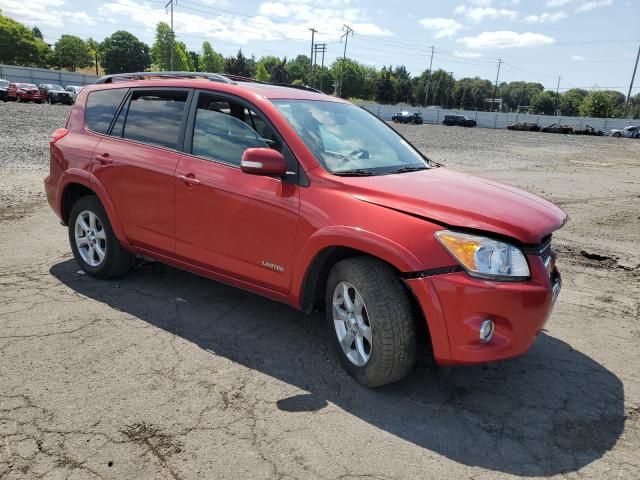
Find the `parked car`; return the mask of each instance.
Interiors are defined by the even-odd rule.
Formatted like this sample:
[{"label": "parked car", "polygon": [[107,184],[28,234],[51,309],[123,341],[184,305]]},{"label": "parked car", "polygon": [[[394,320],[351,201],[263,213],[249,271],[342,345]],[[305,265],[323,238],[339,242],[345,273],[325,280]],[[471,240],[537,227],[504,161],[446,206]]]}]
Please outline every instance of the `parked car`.
[{"label": "parked car", "polygon": [[43,100],[47,101],[49,104],[62,103],[69,105],[73,104],[72,98],[70,92],[66,91],[62,86],[55,84],[41,84],[39,87]]},{"label": "parked car", "polygon": [[640,126],[628,126],[621,129],[614,129],[610,130],[609,135],[618,138],[622,137],[631,138],[640,138]]},{"label": "parked car", "polygon": [[396,123],[411,124],[423,124],[423,119],[421,114],[416,112],[412,114],[408,112],[399,112],[392,117],[392,121]]},{"label": "parked car", "polygon": [[410,115],[409,112],[405,111],[400,111],[402,112],[397,112],[392,115],[392,122],[397,123],[399,123],[402,118]]},{"label": "parked car", "polygon": [[589,125],[586,125],[584,129],[575,129],[574,132],[577,135],[599,136],[604,136],[605,132],[601,130],[597,130],[593,127]]},{"label": "parked car", "polygon": [[7,89],[7,94],[8,100],[11,100],[19,102],[28,101],[32,101],[36,103],[42,103],[42,98],[37,86],[29,83],[10,83]]},{"label": "parked car", "polygon": [[476,127],[476,121],[465,116],[461,115],[445,115],[443,122],[444,125],[451,126]]},{"label": "parked car", "polygon": [[511,130],[520,131],[540,131],[540,127],[538,124],[530,122],[516,122],[512,124],[507,126],[507,129]]},{"label": "parked car", "polygon": [[549,133],[572,134],[574,132],[572,126],[564,124],[558,124],[554,123],[541,129],[541,132]]},{"label": "parked car", "polygon": [[77,97],[77,95],[83,87],[84,86],[76,86],[68,85],[65,89],[65,91],[69,92],[69,93],[71,97],[73,103]]},{"label": "parked car", "polygon": [[5,102],[8,101],[8,92],[7,94],[8,87],[10,83],[9,81],[4,79],[0,79],[0,100]]},{"label": "parked car", "polygon": [[68,230],[70,247],[82,271],[98,279],[125,276],[139,254],[288,304],[305,312],[324,306],[327,327],[344,367],[363,385],[375,387],[399,380],[413,369],[418,341],[429,338],[436,361],[443,365],[487,363],[524,354],[544,327],[561,287],[550,236],[566,221],[566,214],[552,203],[516,188],[453,171],[432,162],[387,124],[345,100],[306,89],[268,85],[234,76],[165,72],[152,81],[153,73],[135,73],[104,77],[81,91],[64,127],[54,131],[50,141],[50,173],[44,181],[48,202]]}]

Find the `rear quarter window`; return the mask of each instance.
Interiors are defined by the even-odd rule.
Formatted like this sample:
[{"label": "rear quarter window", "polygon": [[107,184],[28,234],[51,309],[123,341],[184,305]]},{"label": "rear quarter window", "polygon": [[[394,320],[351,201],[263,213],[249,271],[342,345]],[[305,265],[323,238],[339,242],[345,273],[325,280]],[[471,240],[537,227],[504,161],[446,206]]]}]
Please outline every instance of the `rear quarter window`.
[{"label": "rear quarter window", "polygon": [[127,89],[122,88],[120,89],[111,89],[94,91],[89,94],[86,105],[85,112],[85,121],[87,128],[97,133],[106,134],[115,115],[127,92]]}]

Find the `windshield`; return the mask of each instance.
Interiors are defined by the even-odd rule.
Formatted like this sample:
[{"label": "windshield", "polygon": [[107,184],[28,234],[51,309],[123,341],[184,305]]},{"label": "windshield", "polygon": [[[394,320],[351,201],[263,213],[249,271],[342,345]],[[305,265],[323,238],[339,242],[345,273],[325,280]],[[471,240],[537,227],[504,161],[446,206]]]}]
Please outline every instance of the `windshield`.
[{"label": "windshield", "polygon": [[427,160],[391,128],[371,114],[355,105],[325,101],[297,100],[273,100],[272,102],[285,117],[319,162],[330,172],[336,174],[355,174],[370,175],[391,173],[429,168]]},{"label": "windshield", "polygon": [[0,80],[0,86],[5,87],[7,87],[9,85],[9,81],[5,80]]},{"label": "windshield", "polygon": [[43,85],[45,86],[43,87],[46,88],[50,90],[65,90],[61,87],[63,86],[52,84]]},{"label": "windshield", "polygon": [[24,83],[20,83],[17,85],[21,88],[37,88],[34,84]]}]

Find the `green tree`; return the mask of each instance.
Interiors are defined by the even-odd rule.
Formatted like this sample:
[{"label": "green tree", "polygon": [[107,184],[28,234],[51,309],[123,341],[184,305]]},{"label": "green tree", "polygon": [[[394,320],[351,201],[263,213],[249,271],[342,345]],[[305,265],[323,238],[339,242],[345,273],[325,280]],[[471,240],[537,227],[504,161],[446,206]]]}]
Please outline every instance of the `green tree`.
[{"label": "green tree", "polygon": [[33,31],[22,24],[8,17],[4,16],[0,12],[0,63],[40,67],[46,65],[47,59],[50,52],[49,46],[41,39],[35,37]]},{"label": "green tree", "polygon": [[107,74],[130,72],[144,71],[149,68],[151,61],[148,45],[142,42],[132,34],[126,31],[120,30],[108,37],[100,44],[99,49],[102,65]]},{"label": "green tree", "polygon": [[[288,62],[285,68],[289,77],[292,82],[296,81],[300,81],[302,85],[308,84],[308,80],[310,65],[310,58],[305,55],[298,55],[296,58]],[[324,87],[324,81],[323,83],[323,89]]]},{"label": "green tree", "polygon": [[537,114],[554,115],[555,113],[557,102],[557,97],[555,92],[545,91],[534,94],[531,99],[530,106],[531,112]]},{"label": "green tree", "polygon": [[337,58],[331,66],[332,74],[339,84],[341,77],[343,84],[340,92],[341,98],[367,98],[367,91],[368,79],[367,70],[363,65],[352,59],[348,58]]},{"label": "green tree", "polygon": [[579,112],[582,116],[597,117],[602,118],[611,117],[616,107],[614,97],[607,92],[601,91],[593,91],[586,96],[580,106]]},{"label": "green tree", "polygon": [[197,52],[193,51],[188,51],[189,58],[191,63],[192,69],[197,72],[200,71],[200,56]]},{"label": "green tree", "polygon": [[43,40],[43,35],[40,29],[36,26],[35,25],[32,29],[33,36],[38,39]]},{"label": "green tree", "polygon": [[397,79],[393,77],[390,68],[383,67],[379,74],[375,97],[376,101],[383,104],[393,103],[395,99],[395,90],[397,82]]},{"label": "green tree", "polygon": [[187,52],[186,46],[183,42],[175,41],[171,42],[173,34],[169,25],[165,22],[159,22],[156,27],[156,31],[155,40],[150,52],[152,61],[154,65],[157,69],[166,71],[171,69],[171,45],[173,44],[174,65],[173,68],[176,71],[188,71],[192,70],[191,62]]},{"label": "green tree", "polygon": [[268,82],[270,79],[270,75],[265,66],[263,63],[258,62],[258,66],[257,66],[255,78],[260,81],[264,82]]},{"label": "green tree", "polygon": [[79,36],[63,34],[54,46],[54,56],[51,62],[58,67],[74,72],[79,68],[84,68],[92,65],[93,61],[93,57],[88,45]]},{"label": "green tree", "polygon": [[251,65],[246,56],[245,57],[240,49],[235,57],[229,57],[225,59],[224,72],[229,74],[247,77],[252,77]]},{"label": "green tree", "polygon": [[214,50],[209,42],[205,41],[202,46],[201,69],[206,72],[215,73],[221,73],[224,69],[224,65],[225,61],[223,56]]},{"label": "green tree", "polygon": [[586,90],[575,88],[567,91],[560,96],[560,107],[561,115],[570,116],[575,116],[579,114],[580,107],[584,99],[588,94]]},{"label": "green tree", "polygon": [[503,109],[510,111],[517,111],[519,107],[530,105],[531,98],[534,94],[542,92],[544,88],[542,84],[522,81],[514,81],[509,83],[503,82],[500,86],[500,94],[503,104]]}]

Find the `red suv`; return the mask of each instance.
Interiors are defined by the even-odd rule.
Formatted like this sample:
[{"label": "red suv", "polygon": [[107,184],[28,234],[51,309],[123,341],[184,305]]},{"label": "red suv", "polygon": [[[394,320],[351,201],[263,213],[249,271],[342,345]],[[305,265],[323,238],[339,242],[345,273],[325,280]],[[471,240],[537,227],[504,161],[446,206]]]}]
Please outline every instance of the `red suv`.
[{"label": "red suv", "polygon": [[50,175],[44,180],[49,203],[68,229],[71,248],[82,270],[99,279],[125,275],[139,254],[287,303],[308,313],[316,306],[324,307],[332,338],[347,370],[365,386],[378,386],[399,380],[412,369],[421,332],[426,331],[436,359],[442,366],[496,361],[525,353],[545,324],[561,286],[550,244],[552,232],[562,226],[567,216],[555,205],[521,190],[447,169],[430,161],[389,126],[358,106],[309,89],[269,85],[237,77],[208,74],[136,74],[109,76],[80,91],[65,128],[56,131],[50,141]]},{"label": "red suv", "polygon": [[40,91],[36,85],[27,83],[9,83],[7,90],[7,96],[8,100],[13,100],[18,102],[25,101],[32,101],[38,103],[42,103],[43,100]]}]

